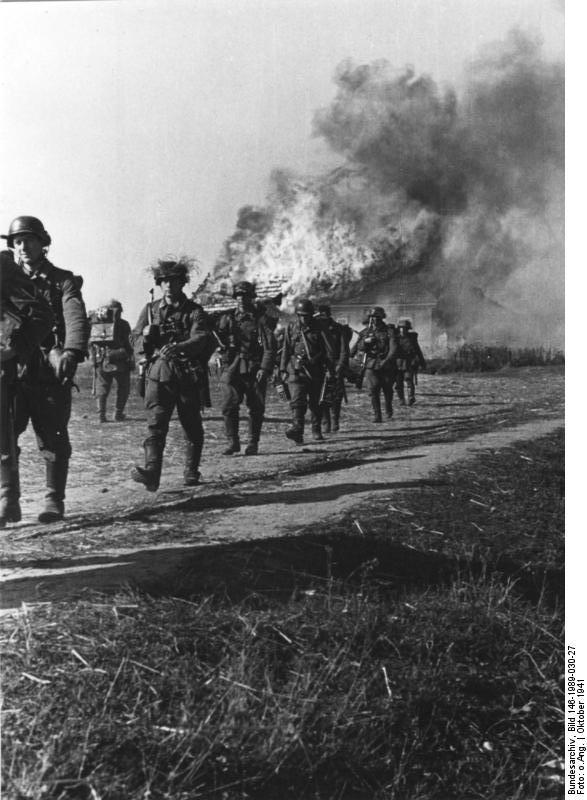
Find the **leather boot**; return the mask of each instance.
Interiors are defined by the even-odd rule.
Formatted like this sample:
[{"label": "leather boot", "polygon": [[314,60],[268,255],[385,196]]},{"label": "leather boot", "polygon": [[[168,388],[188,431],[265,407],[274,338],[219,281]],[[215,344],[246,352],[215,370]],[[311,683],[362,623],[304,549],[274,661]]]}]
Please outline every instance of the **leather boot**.
[{"label": "leather boot", "polygon": [[44,510],[38,515],[38,520],[43,523],[49,523],[61,520],[64,516],[64,505],[65,491],[67,480],[69,459],[62,456],[57,456],[54,461],[46,461],[46,482],[47,492],[45,496],[45,505]]},{"label": "leather boot", "polygon": [[0,528],[4,528],[7,523],[14,523],[21,521],[21,510],[19,502],[20,492],[18,465],[18,461],[14,464],[12,459],[8,458],[0,462]]},{"label": "leather boot", "polygon": [[201,448],[190,442],[186,443],[185,454],[185,464],[183,476],[185,486],[194,486],[199,484],[201,475],[198,469],[201,455]]},{"label": "leather boot", "polygon": [[104,395],[97,398],[97,403],[99,418],[99,422],[102,424],[107,422],[106,414],[106,409],[107,399]]},{"label": "leather boot", "polygon": [[340,422],[340,408],[333,407],[332,412],[332,432],[339,432]]},{"label": "leather boot", "polygon": [[255,415],[249,417],[249,440],[244,452],[244,456],[257,455],[258,453],[258,446],[262,424],[262,416]]},{"label": "leather boot", "polygon": [[325,433],[331,433],[332,428],[330,407],[327,405],[322,406],[322,428]]},{"label": "leather boot", "polygon": [[304,425],[305,421],[304,416],[297,408],[294,413],[291,427],[286,430],[285,436],[297,444],[303,444]]},{"label": "leather boot", "polygon": [[239,428],[239,424],[238,409],[236,414],[232,413],[224,415],[225,431],[228,442],[228,447],[222,451],[222,455],[231,455],[240,452]]},{"label": "leather boot", "polygon": [[143,484],[148,491],[155,492],[159,487],[162,466],[163,448],[159,443],[152,441],[148,441],[144,443],[145,459],[145,468],[135,465],[131,472],[131,478],[136,482]]},{"label": "leather boot", "polygon": [[371,401],[373,412],[373,423],[382,423],[380,396],[372,396]]}]

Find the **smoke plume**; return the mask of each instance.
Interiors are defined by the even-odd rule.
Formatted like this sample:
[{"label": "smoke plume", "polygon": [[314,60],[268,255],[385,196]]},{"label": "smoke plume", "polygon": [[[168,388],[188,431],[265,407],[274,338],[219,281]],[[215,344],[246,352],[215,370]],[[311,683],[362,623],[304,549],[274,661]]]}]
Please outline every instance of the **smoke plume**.
[{"label": "smoke plume", "polygon": [[[487,342],[495,340],[497,324],[500,337],[515,345],[546,343],[562,347],[564,294],[563,210],[564,204],[564,66],[544,60],[539,42],[515,30],[505,40],[485,50],[469,65],[467,85],[459,98],[452,88],[440,88],[430,76],[417,76],[412,68],[396,69],[383,60],[362,66],[344,60],[335,73],[336,93],[330,107],[315,112],[314,129],[342,159],[339,169],[309,178],[282,171],[274,171],[265,208],[245,207],[240,210],[235,233],[226,241],[212,278],[281,279],[289,305],[300,294],[332,299],[352,298],[353,292],[397,276],[416,272],[438,299],[437,320],[440,330]],[[494,311],[503,310],[497,323]]]}]

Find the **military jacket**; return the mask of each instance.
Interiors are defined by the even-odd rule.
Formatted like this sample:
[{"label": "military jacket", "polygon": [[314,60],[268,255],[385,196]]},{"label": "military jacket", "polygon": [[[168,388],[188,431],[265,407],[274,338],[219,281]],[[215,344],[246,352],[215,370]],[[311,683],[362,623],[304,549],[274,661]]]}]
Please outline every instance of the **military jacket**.
[{"label": "military jacket", "polygon": [[[184,376],[186,363],[197,369],[202,376],[207,373],[207,362],[215,347],[214,341],[209,329],[208,319],[202,307],[182,293],[179,303],[175,305],[168,304],[163,298],[146,305],[141,312],[133,333],[135,352],[138,360],[150,359],[150,364],[147,375],[150,379],[162,382],[168,382]],[[152,347],[144,340],[143,331],[149,323],[159,327],[159,340]],[[177,355],[171,358],[160,356],[160,348],[167,344],[178,344]]]},{"label": "military jacket", "polygon": [[[33,282],[25,276],[18,266],[13,262],[11,253],[2,252],[0,271],[0,349],[15,354],[6,360],[25,364],[36,348],[50,333],[54,324],[54,318],[50,305],[44,297],[36,292]],[[6,362],[2,357],[2,370],[4,374]]]},{"label": "military jacket", "polygon": [[399,335],[397,351],[398,364],[400,368],[414,368],[420,366],[425,369],[426,363],[418,341],[418,334],[414,331],[408,331],[406,335]]},{"label": "military jacket", "polygon": [[246,374],[263,369],[268,375],[274,368],[276,357],[276,340],[272,331],[259,319],[253,313],[246,311],[237,311],[233,314],[226,314],[221,317],[218,326],[218,335],[224,347],[223,356],[223,365],[229,373]]},{"label": "military jacket", "polygon": [[358,358],[362,367],[369,369],[391,369],[395,367],[395,359],[397,347],[395,339],[385,325],[371,327],[366,327],[359,333],[359,337],[351,351],[351,355]]},{"label": "military jacket", "polygon": [[325,337],[329,358],[335,370],[339,373],[348,365],[349,359],[349,340],[346,335],[342,325],[330,318],[321,321]]},{"label": "military jacket", "polygon": [[327,369],[333,369],[333,362],[328,350],[328,344],[323,329],[316,321],[312,320],[309,326],[302,328],[301,323],[297,320],[289,324],[285,332],[280,367],[281,371],[288,371],[291,375],[299,375],[309,377],[317,377]]},{"label": "military jacket", "polygon": [[54,326],[52,332],[41,342],[41,348],[46,351],[56,346],[66,350],[71,350],[77,355],[78,361],[82,361],[88,350],[89,324],[81,291],[82,280],[71,272],[57,268],[48,259],[43,258],[39,266],[30,275],[22,266],[23,273],[31,279],[39,293],[48,301],[54,316]]}]

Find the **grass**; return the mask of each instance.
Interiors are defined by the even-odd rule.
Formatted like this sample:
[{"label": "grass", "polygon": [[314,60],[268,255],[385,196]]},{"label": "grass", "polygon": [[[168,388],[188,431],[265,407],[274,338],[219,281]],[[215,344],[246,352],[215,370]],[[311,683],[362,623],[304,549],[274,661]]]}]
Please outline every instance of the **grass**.
[{"label": "grass", "polygon": [[[42,604],[3,624],[3,799],[8,800],[74,799],[103,800],[187,800],[193,798],[283,798],[409,800],[554,798],[562,793],[563,618],[558,583],[546,584],[545,576],[561,566],[562,510],[562,434],[503,450],[437,473],[438,480],[416,491],[394,492],[386,506],[363,508],[347,521],[344,539],[361,543],[359,561],[346,564],[340,530],[325,531],[326,569],[294,579],[287,597],[260,590],[251,572],[251,590],[231,599],[224,584],[220,591],[155,597],[126,593],[111,597],[93,595],[73,604]],[[390,540],[402,550],[424,552],[451,566],[439,581],[390,578],[390,568],[379,555]],[[527,592],[521,578],[530,568],[539,591]]]}]

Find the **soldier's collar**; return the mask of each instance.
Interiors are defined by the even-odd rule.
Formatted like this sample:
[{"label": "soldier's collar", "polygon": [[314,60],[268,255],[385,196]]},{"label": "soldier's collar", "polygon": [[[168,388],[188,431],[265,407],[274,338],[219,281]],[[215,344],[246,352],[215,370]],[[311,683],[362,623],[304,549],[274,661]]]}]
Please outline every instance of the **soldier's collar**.
[{"label": "soldier's collar", "polygon": [[42,256],[34,270],[29,272],[23,264],[20,265],[23,273],[32,280],[35,280],[39,278],[47,279],[52,271],[56,268],[54,266],[46,257]]}]

